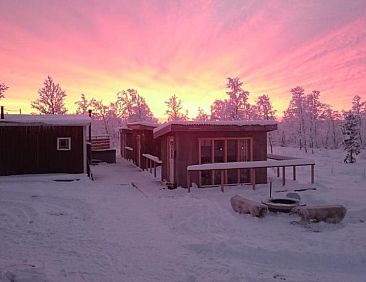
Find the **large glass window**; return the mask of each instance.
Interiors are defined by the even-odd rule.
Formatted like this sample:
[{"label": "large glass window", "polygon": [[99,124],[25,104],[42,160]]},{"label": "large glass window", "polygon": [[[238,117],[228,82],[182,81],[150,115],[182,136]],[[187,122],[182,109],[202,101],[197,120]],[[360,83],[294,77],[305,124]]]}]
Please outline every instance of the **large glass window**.
[{"label": "large glass window", "polygon": [[[200,139],[199,143],[200,149],[200,164],[209,163],[235,162],[242,161],[247,161],[251,160],[251,142],[249,138],[219,138],[215,139]],[[229,184],[240,183],[246,183],[250,182],[250,175],[248,170],[231,169],[226,171],[224,182]],[[211,172],[213,171],[202,171],[200,175],[200,185],[204,185],[221,184],[221,172],[219,171]]]}]

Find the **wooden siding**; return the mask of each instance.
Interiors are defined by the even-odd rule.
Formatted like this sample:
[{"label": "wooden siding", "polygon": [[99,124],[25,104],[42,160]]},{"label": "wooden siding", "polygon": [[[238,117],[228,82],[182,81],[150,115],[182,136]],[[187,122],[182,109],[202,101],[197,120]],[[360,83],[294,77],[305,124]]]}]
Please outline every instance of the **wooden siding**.
[{"label": "wooden siding", "polygon": [[[83,155],[84,151],[83,144],[83,126],[11,126],[9,127],[0,127],[0,175],[31,174],[54,173],[83,173]],[[71,137],[71,150],[65,151],[57,151],[57,137]]]}]

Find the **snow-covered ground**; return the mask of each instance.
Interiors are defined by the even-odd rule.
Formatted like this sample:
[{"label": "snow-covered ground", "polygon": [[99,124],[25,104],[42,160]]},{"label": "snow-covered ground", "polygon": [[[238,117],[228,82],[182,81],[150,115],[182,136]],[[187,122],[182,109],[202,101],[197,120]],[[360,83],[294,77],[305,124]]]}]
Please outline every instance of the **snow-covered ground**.
[{"label": "snow-covered ground", "polygon": [[[273,184],[273,197],[282,196],[287,193],[275,191],[314,187],[317,189],[299,192],[303,203],[310,204],[344,204],[348,210],[346,217],[340,224],[315,223],[306,225],[298,224],[298,217],[285,214],[271,214],[261,219],[235,213],[230,206],[230,197],[239,194],[259,201],[267,199],[269,195],[268,185],[258,185],[254,192],[248,185],[226,187],[224,194],[219,188],[193,189],[189,194],[185,189],[167,190],[147,172],[143,172],[128,162],[119,159],[117,164],[101,164],[94,167],[95,182],[81,176],[16,176],[0,178],[0,281],[325,281],[366,281],[366,154],[361,155],[355,165],[342,163],[343,151],[318,150],[314,155],[306,154],[290,148],[275,148],[274,153],[305,157],[316,160],[316,184],[310,185],[310,168],[299,168],[297,182],[288,181],[285,187],[275,175],[275,170],[269,170]],[[52,181],[71,178],[80,179],[72,182]],[[287,175],[291,178],[290,168]]]}]

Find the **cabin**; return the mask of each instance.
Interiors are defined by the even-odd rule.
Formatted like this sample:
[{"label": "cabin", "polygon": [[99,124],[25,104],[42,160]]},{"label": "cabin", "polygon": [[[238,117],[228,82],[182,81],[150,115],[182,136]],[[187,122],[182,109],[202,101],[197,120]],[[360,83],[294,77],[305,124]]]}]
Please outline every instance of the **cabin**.
[{"label": "cabin", "polygon": [[[258,161],[267,160],[267,132],[277,129],[277,123],[273,121],[208,121],[204,122],[196,121],[173,121],[162,125],[154,129],[154,138],[159,141],[161,148],[161,158],[162,162],[161,179],[169,186],[177,187],[175,186],[189,187],[187,173],[187,167],[194,165],[233,162],[237,162]],[[253,183],[267,183],[267,172],[266,168],[261,168],[257,169],[253,180],[253,174],[250,173],[250,169],[237,169],[228,169],[223,172],[215,170],[201,170],[191,176],[190,180],[195,183],[200,187],[210,186],[214,186],[222,184]]]},{"label": "cabin", "polygon": [[143,169],[147,168],[146,165],[146,161],[143,155],[147,155],[146,154],[160,158],[160,143],[158,143],[154,140],[153,131],[158,125],[154,123],[148,122],[134,122],[126,124],[126,127],[120,128],[120,136],[121,156],[126,159],[132,160],[134,164],[135,164]]},{"label": "cabin", "polygon": [[92,120],[88,116],[74,115],[2,115],[0,121],[0,176],[10,175],[29,174],[64,173],[76,174],[87,173],[88,169],[87,150],[87,130]]}]

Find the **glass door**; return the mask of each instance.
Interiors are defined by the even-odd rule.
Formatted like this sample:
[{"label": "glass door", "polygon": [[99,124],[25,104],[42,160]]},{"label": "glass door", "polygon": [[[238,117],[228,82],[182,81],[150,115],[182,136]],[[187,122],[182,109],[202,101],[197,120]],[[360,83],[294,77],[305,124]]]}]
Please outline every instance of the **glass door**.
[{"label": "glass door", "polygon": [[[249,161],[252,159],[251,156],[251,148],[250,139],[241,139],[239,140],[238,141],[238,161],[240,162]],[[239,182],[242,183],[250,183],[250,170],[248,169],[240,169],[239,172]]]},{"label": "glass door", "polygon": [[[221,163],[225,162],[226,152],[225,140],[214,140],[214,148],[213,152],[214,156],[213,155],[214,163]],[[214,177],[213,184],[221,184],[221,172],[219,171],[214,171]]]},{"label": "glass door", "polygon": [[[200,164],[211,163],[212,163],[212,140],[200,140]],[[201,171],[200,176],[200,186],[203,185],[211,185],[212,183],[212,171]]]}]

